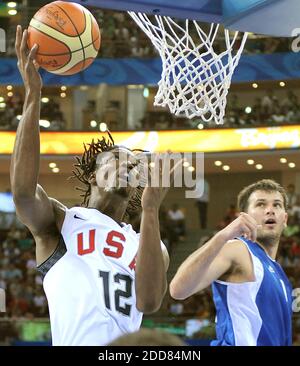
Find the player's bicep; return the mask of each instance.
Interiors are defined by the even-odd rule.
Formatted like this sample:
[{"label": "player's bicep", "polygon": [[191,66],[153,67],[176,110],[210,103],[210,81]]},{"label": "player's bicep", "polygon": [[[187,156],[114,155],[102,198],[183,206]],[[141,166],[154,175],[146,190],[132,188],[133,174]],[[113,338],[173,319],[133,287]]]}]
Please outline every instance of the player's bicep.
[{"label": "player's bicep", "polygon": [[16,211],[19,218],[21,222],[29,228],[32,233],[38,234],[49,227],[53,226],[55,223],[55,216],[54,212],[52,199],[48,197],[46,193],[40,185],[37,185],[35,197],[31,199],[27,199],[15,200]]},{"label": "player's bicep", "polygon": [[211,282],[217,280],[227,272],[229,271],[233,263],[232,258],[225,253],[224,252],[217,256],[216,258],[212,263],[209,269],[210,278]]}]

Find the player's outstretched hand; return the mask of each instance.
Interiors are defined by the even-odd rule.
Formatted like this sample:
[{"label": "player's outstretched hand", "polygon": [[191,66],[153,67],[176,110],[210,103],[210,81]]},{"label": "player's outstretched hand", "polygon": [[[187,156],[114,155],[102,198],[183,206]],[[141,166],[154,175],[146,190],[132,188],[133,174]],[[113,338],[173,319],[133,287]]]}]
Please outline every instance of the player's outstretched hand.
[{"label": "player's outstretched hand", "polygon": [[23,33],[21,26],[18,24],[16,34],[15,48],[18,60],[17,64],[23,80],[26,91],[31,93],[33,92],[40,93],[42,86],[42,79],[38,71],[38,66],[35,60],[36,54],[38,49],[38,45],[34,45],[30,51],[27,46],[28,31],[25,29]]},{"label": "player's outstretched hand", "polygon": [[150,209],[159,209],[160,206],[169,189],[173,184],[176,175],[182,173],[182,160],[177,161],[172,169],[170,169],[170,154],[156,154],[154,162],[154,166],[151,170],[150,178],[148,184],[145,188],[143,192],[141,203],[143,210]]}]

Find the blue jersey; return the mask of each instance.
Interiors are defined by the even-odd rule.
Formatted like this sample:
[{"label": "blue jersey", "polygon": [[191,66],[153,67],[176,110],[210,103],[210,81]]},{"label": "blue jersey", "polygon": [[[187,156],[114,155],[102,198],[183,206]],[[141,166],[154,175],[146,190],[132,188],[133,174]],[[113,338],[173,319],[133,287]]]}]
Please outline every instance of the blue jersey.
[{"label": "blue jersey", "polygon": [[288,279],[281,266],[267,254],[263,248],[257,244],[249,240],[242,238],[237,238],[245,243],[251,256],[254,270],[255,282],[235,283],[225,282],[217,280],[212,284],[213,294],[217,314],[216,325],[217,340],[213,341],[210,345],[237,346],[287,346],[292,344],[292,288]]}]

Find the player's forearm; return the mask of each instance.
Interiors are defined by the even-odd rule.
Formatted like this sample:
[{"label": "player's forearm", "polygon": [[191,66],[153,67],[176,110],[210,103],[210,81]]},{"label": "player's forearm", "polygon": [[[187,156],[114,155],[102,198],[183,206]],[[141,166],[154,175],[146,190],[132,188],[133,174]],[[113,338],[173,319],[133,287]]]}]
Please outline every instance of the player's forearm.
[{"label": "player's forearm", "polygon": [[136,263],[136,283],[137,305],[138,308],[145,313],[150,313],[156,311],[160,306],[167,287],[166,278],[166,270],[161,247],[159,227],[158,209],[152,209],[150,210],[143,210],[141,224],[141,231],[139,247]]},{"label": "player's forearm", "polygon": [[29,198],[35,195],[39,170],[40,150],[39,122],[40,116],[40,91],[28,92],[27,90],[24,104],[22,117],[17,130],[13,153],[11,161],[11,167],[10,171],[12,190],[15,198]]},{"label": "player's forearm", "polygon": [[170,284],[170,293],[173,298],[178,299],[185,299],[201,289],[207,287],[207,275],[210,266],[217,256],[227,240],[223,234],[220,232],[214,236],[214,237],[188,257],[180,266]]}]

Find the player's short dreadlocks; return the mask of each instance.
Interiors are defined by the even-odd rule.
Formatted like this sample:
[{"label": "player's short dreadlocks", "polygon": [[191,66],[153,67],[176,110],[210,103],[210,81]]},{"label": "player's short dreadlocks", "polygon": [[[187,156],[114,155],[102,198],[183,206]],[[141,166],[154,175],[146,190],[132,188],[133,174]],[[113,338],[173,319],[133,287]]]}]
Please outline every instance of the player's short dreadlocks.
[{"label": "player's short dreadlocks", "polygon": [[[96,165],[97,157],[99,153],[106,152],[118,147],[114,142],[113,138],[108,130],[107,131],[109,138],[102,137],[102,139],[97,139],[97,141],[92,140],[92,142],[88,144],[84,144],[84,154],[80,157],[76,157],[77,162],[78,163],[74,164],[75,170],[72,171],[73,174],[71,178],[76,178],[85,185],[85,188],[77,187],[75,188],[83,193],[79,195],[83,198],[82,206],[86,207],[88,206],[91,192],[91,185],[89,182],[90,175],[96,170]],[[126,212],[129,216],[137,210],[141,208],[141,199],[143,191],[143,187],[138,186],[135,190],[134,196],[130,199]],[[141,150],[133,150],[127,149],[130,151],[143,151]]]}]

